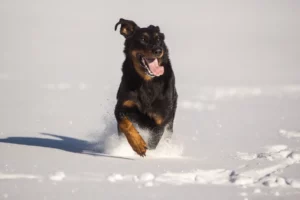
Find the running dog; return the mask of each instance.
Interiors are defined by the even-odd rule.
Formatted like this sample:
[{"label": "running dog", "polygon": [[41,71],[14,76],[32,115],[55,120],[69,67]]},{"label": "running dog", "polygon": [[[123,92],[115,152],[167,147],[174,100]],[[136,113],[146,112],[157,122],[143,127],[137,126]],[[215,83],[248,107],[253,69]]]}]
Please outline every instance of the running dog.
[{"label": "running dog", "polygon": [[[120,24],[120,34],[125,37],[124,49],[125,59],[122,66],[122,76],[117,95],[117,102],[114,113],[117,121],[119,135],[124,134],[132,148],[137,154],[143,157],[146,156],[147,149],[155,149],[166,129],[172,136],[173,130],[173,124],[176,112],[178,95],[175,85],[175,78],[169,56],[169,52],[165,42],[165,36],[160,30],[159,26],[150,25],[147,27],[141,28],[133,21],[121,18],[115,25],[115,31]],[[135,125],[150,131],[150,137],[146,143],[137,130]]]}]

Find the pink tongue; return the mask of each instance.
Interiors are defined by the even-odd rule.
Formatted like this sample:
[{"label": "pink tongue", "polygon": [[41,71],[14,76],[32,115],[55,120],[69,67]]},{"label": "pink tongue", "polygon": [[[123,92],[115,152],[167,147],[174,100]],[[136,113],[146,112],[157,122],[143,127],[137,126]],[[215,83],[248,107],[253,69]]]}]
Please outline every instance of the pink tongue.
[{"label": "pink tongue", "polygon": [[158,61],[156,58],[153,62],[149,63],[148,64],[149,67],[151,72],[156,76],[159,76],[163,74],[164,72],[164,68],[163,66],[159,66]]}]

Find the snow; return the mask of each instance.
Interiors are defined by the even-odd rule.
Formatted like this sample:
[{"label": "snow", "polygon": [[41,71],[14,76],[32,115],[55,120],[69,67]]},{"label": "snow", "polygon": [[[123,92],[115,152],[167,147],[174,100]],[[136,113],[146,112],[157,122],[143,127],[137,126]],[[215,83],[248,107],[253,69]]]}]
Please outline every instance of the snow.
[{"label": "snow", "polygon": [[257,193],[261,193],[261,189],[257,188],[252,192]]},{"label": "snow", "polygon": [[281,135],[290,139],[291,138],[296,138],[300,137],[300,132],[294,131],[287,131],[282,129],[282,130],[279,131]]},{"label": "snow", "polygon": [[49,176],[49,179],[55,181],[62,181],[66,176],[64,172],[60,171],[57,172]]},{"label": "snow", "polygon": [[148,172],[143,174],[142,174],[139,179],[142,181],[150,181],[154,179],[155,178],[153,174]]},{"label": "snow", "polygon": [[[4,1],[0,3],[0,161],[0,199],[166,199],[229,199],[233,200],[248,199],[300,199],[300,126],[300,62],[299,58],[300,34],[299,22],[300,4],[294,1],[272,2],[207,1],[164,2],[156,0],[152,1],[154,14],[145,14],[145,5],[150,2],[138,1],[129,2],[115,1],[62,1]],[[172,140],[162,140],[156,150],[147,151],[144,159],[134,153],[125,138],[119,140],[113,111],[116,101],[115,97],[121,76],[120,68],[124,58],[123,51],[124,38],[112,29],[120,17],[134,20],[141,26],[156,23],[165,34],[175,74],[179,96]],[[140,130],[143,137],[147,137],[147,131]]]},{"label": "snow", "polygon": [[236,153],[238,158],[242,160],[250,160],[248,161],[252,160],[257,159],[258,155],[257,157],[257,154],[248,153],[242,152],[238,152]]},{"label": "snow", "polygon": [[10,174],[0,173],[0,178],[1,180],[14,179],[38,179],[38,176],[26,174]]}]

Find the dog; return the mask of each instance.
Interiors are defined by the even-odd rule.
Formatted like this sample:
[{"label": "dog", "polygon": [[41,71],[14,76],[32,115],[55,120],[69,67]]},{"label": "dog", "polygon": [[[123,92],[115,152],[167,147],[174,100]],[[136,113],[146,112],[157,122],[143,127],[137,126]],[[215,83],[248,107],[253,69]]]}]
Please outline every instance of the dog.
[{"label": "dog", "polygon": [[[165,35],[160,30],[159,26],[150,25],[147,27],[141,28],[133,21],[120,18],[115,25],[115,32],[120,24],[120,34],[125,37],[124,49],[125,59],[122,66],[122,74],[121,81],[117,93],[117,102],[115,106],[114,114],[117,122],[119,135],[125,135],[129,144],[136,153],[142,157],[146,156],[147,149],[155,149],[162,137],[165,131],[168,131],[168,137],[171,138],[173,131],[173,126],[177,105],[178,94],[175,85],[175,76],[170,61],[168,48],[165,43]],[[150,136],[146,143],[137,130],[136,125],[143,129],[149,130]]]}]

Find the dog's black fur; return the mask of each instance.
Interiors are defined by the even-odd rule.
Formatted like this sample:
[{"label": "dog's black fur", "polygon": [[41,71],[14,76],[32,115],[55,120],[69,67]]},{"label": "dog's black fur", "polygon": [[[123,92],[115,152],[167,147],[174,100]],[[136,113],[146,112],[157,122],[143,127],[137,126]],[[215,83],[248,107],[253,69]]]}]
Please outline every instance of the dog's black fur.
[{"label": "dog's black fur", "polygon": [[[120,123],[125,118],[139,125],[139,127],[144,128],[150,131],[150,138],[147,142],[147,147],[143,150],[137,150],[131,145],[133,148],[139,155],[144,156],[147,149],[155,149],[159,142],[166,128],[171,134],[173,131],[173,125],[177,104],[177,100],[178,96],[175,85],[175,78],[169,57],[169,52],[164,40],[164,34],[160,32],[159,27],[151,25],[145,28],[140,28],[133,21],[122,19],[115,25],[115,31],[120,24],[121,26],[120,32],[125,38],[125,46],[124,50],[125,56],[125,61],[123,62],[122,69],[123,74],[117,94],[117,103],[115,107],[115,115],[118,125],[119,134],[123,132],[120,128]],[[164,69],[164,73],[159,76],[153,76],[140,62],[140,56],[146,56],[157,59],[159,63]]]}]

